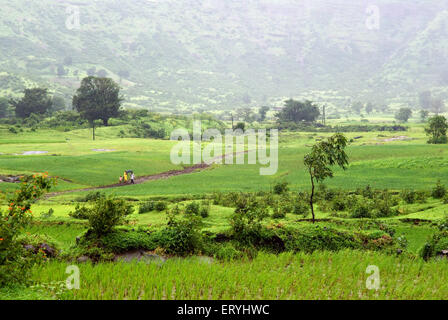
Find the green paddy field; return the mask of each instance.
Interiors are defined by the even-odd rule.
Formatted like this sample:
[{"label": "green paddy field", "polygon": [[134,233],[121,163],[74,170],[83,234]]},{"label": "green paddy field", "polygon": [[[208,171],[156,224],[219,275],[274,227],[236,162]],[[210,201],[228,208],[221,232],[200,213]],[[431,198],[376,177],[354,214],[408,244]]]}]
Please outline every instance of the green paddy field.
[{"label": "green paddy field", "polygon": [[[448,205],[437,199],[430,199],[425,203],[399,204],[401,215],[382,219],[407,238],[409,255],[397,257],[381,253],[350,250],[337,252],[285,253],[278,255],[262,252],[253,260],[244,259],[235,261],[204,260],[200,257],[170,258],[162,265],[138,263],[105,263],[80,265],[81,275],[81,290],[58,290],[58,283],[66,278],[65,269],[70,262],[53,260],[36,266],[33,270],[33,288],[0,289],[0,298],[7,299],[427,299],[445,299],[448,295],[447,281],[448,261],[424,261],[418,257],[418,252],[435,230],[434,224],[447,216]],[[170,151],[176,142],[166,140],[117,138],[120,127],[103,127],[97,129],[97,139],[92,142],[88,128],[66,132],[51,130],[25,131],[15,135],[0,127],[0,176],[15,176],[43,172],[58,178],[58,184],[49,196],[42,199],[33,206],[34,223],[26,231],[30,234],[43,234],[52,238],[64,252],[75,245],[76,237],[86,231],[86,222],[71,218],[68,213],[74,209],[79,199],[98,187],[115,184],[125,169],[133,169],[137,177],[154,175],[174,170],[182,170],[184,166],[171,164]],[[431,190],[439,179],[443,184],[448,184],[448,145],[427,145],[422,124],[411,124],[408,132],[363,132],[345,134],[351,142],[348,148],[350,164],[346,171],[336,170],[334,178],[325,182],[329,188],[351,191],[367,186],[399,192],[404,189]],[[183,204],[206,197],[214,192],[247,192],[270,191],[277,181],[288,181],[291,192],[309,190],[309,178],[303,164],[303,156],[314,142],[330,134],[303,132],[281,132],[279,139],[278,172],[272,176],[260,176],[259,171],[260,165],[213,165],[203,170],[162,179],[151,180],[140,184],[101,189],[99,191],[124,199],[137,206],[144,201],[154,199],[166,199]],[[228,219],[233,212],[232,208],[213,205],[209,217],[204,219],[204,231],[220,232],[229,227]],[[165,213],[156,211],[145,214],[133,213],[130,218],[134,226],[150,226],[156,228],[166,224]],[[368,275],[365,271],[368,265],[378,265],[381,271],[382,286],[378,291],[367,290],[364,285]],[[268,224],[279,223],[294,226],[309,224],[289,212],[284,219],[267,219]],[[317,218],[325,220],[317,223],[323,226],[350,219],[338,218],[317,208]],[[15,190],[16,184],[2,182],[0,186],[2,205],[6,206],[4,195]],[[22,155],[31,151],[46,151],[35,155]],[[51,208],[55,212],[49,217],[44,216]]]}]

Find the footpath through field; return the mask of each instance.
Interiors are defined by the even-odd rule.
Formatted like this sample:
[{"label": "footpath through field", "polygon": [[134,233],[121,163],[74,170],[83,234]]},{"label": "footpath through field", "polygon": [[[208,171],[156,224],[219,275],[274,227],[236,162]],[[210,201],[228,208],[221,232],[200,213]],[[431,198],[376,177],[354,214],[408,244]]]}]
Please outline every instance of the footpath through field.
[{"label": "footpath through field", "polygon": [[[176,176],[181,175],[197,172],[199,172],[211,167],[211,164],[203,163],[198,164],[178,170],[172,170],[152,175],[141,176],[135,179],[135,184],[140,184],[148,181],[155,180],[165,179]],[[89,191],[114,188],[121,187],[131,186],[133,184],[123,184],[117,183],[108,185],[93,187],[69,190],[57,192],[49,193],[45,196],[46,199],[53,197],[64,194],[85,191]],[[230,157],[230,153],[226,155],[221,156],[224,164],[226,158]],[[244,153],[244,154],[249,151],[243,151],[241,152],[234,152],[233,156]],[[212,159],[212,163],[221,157],[217,157]]]}]

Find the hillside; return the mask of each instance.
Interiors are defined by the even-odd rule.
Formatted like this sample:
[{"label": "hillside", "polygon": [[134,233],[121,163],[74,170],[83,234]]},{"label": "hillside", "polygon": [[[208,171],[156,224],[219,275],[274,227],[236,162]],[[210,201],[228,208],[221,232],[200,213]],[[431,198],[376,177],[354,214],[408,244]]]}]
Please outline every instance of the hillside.
[{"label": "hillside", "polygon": [[[246,105],[272,104],[284,97],[305,97],[333,102],[335,106],[344,106],[349,100],[358,99],[416,104],[417,92],[430,89],[445,98],[445,87],[448,82],[448,64],[444,59],[448,44],[446,26],[448,6],[436,0],[420,0],[412,1],[384,0],[376,1],[380,20],[379,30],[368,28],[365,23],[369,16],[367,3],[351,0],[281,0],[277,1],[259,0],[200,0],[145,0],[51,1],[0,0],[0,95],[16,95],[25,87],[42,83],[65,97],[68,101],[82,78],[90,72],[101,71],[120,82],[126,96],[126,107],[140,106],[154,110],[184,110],[218,108],[234,108]],[[79,29],[73,18],[79,11]]]}]

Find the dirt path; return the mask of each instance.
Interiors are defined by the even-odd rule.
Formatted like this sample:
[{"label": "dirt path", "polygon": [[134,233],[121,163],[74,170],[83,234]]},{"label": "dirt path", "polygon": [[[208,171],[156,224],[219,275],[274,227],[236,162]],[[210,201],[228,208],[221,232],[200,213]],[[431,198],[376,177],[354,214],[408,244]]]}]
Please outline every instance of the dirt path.
[{"label": "dirt path", "polygon": [[[200,163],[183,169],[177,170],[172,170],[152,175],[141,176],[135,179],[135,184],[141,184],[148,181],[156,180],[165,179],[176,176],[181,175],[202,171],[212,166],[205,163]],[[64,191],[49,193],[45,196],[46,199],[60,195],[64,194],[77,192],[84,191],[89,191],[122,187],[130,186],[133,184],[123,184],[117,183],[115,184],[107,185],[95,187],[91,187]],[[242,153],[246,153],[249,151],[244,151],[242,152],[234,153],[234,157],[235,156]],[[223,162],[224,164],[225,159],[230,155],[222,155]],[[216,161],[216,158],[212,159]]]}]

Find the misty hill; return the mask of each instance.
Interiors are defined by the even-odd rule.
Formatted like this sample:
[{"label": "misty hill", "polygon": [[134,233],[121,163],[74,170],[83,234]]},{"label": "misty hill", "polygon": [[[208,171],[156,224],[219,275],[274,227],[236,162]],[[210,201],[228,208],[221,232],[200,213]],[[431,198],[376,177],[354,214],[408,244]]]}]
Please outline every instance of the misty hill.
[{"label": "misty hill", "polygon": [[[233,108],[249,105],[272,104],[286,97],[306,97],[316,100],[331,101],[338,107],[354,100],[398,102],[416,106],[418,92],[429,89],[444,99],[448,82],[447,41],[448,5],[435,0],[378,0],[379,28],[370,28],[365,21],[373,16],[367,1],[349,0],[224,0],[100,0],[54,1],[0,0],[0,95],[15,95],[25,87],[41,84],[49,87],[69,100],[82,78],[88,74],[106,75],[120,82],[127,99],[126,106],[141,106],[155,110],[184,110],[218,108]],[[74,17],[79,9],[79,29]]]}]

